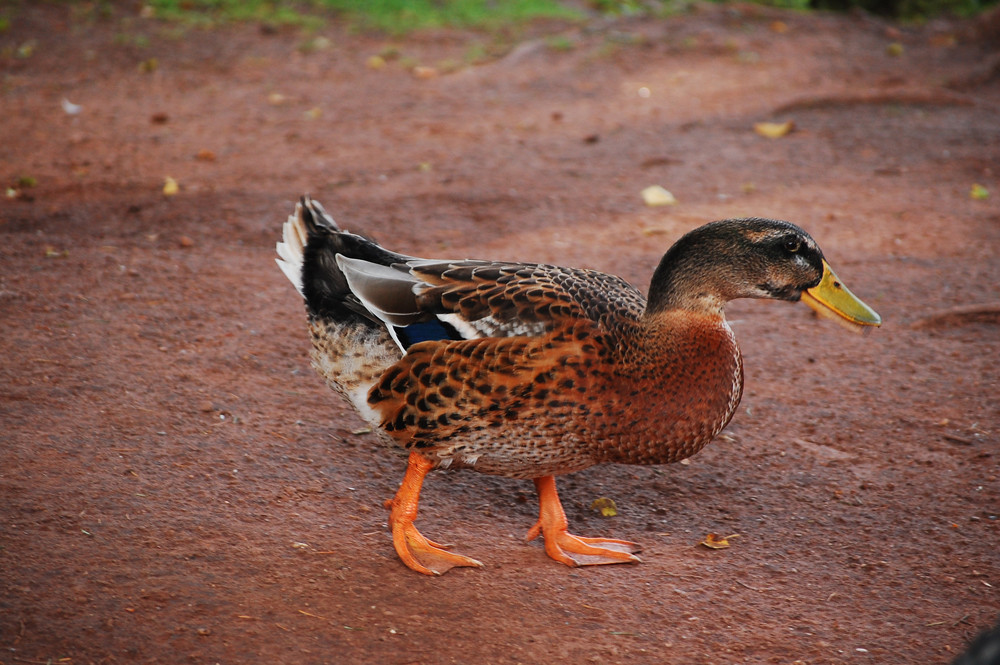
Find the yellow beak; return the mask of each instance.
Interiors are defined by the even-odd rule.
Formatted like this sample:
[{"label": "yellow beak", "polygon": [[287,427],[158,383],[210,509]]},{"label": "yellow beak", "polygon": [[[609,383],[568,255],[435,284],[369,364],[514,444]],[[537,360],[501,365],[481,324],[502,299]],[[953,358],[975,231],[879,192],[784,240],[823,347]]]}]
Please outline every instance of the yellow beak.
[{"label": "yellow beak", "polygon": [[837,277],[825,260],[823,260],[824,271],[819,284],[803,292],[801,300],[820,315],[835,320],[851,330],[860,331],[870,326],[881,326],[881,318],[877,313],[847,289]]}]

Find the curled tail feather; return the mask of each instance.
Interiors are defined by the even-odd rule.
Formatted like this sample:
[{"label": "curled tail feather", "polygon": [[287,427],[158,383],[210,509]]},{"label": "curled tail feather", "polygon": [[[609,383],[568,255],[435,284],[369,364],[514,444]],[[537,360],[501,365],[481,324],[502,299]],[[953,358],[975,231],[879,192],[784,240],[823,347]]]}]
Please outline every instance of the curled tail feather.
[{"label": "curled tail feather", "polygon": [[383,324],[363,306],[353,292],[339,264],[340,259],[357,259],[384,266],[403,263],[412,258],[386,250],[372,240],[340,229],[319,203],[305,196],[296,205],[294,211],[283,225],[282,240],[276,244],[278,266],[303,297],[311,315],[343,322],[356,321],[359,316],[378,325]]},{"label": "curled tail feather", "polygon": [[275,245],[279,257],[275,259],[279,267],[300,294],[306,297],[304,285],[303,269],[306,257],[306,250],[312,237],[321,235],[323,228],[328,232],[339,232],[340,230],[333,218],[328,215],[319,203],[312,200],[307,196],[303,196],[296,204],[294,211],[283,225],[282,240]]}]

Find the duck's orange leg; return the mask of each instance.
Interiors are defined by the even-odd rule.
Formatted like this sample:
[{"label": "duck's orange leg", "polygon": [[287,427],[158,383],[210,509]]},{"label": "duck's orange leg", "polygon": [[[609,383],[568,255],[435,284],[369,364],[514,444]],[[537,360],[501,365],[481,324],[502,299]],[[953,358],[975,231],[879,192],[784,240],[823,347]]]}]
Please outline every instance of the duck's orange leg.
[{"label": "duck's orange leg", "polygon": [[425,476],[433,467],[433,463],[416,452],[412,452],[409,457],[408,466],[403,480],[394,498],[385,504],[391,509],[389,520],[395,549],[403,563],[415,571],[429,575],[440,575],[457,566],[482,567],[482,563],[474,559],[446,551],[447,545],[438,544],[425,538],[416,528],[413,523],[416,518],[420,492]]},{"label": "duck's orange leg", "polygon": [[542,476],[534,480],[540,503],[540,515],[538,520],[525,537],[529,541],[543,534],[546,553],[552,558],[569,566],[593,565],[636,562],[641,560],[632,553],[641,550],[637,544],[627,541],[611,539],[578,537],[568,533],[568,522],[557,493],[554,476]]}]

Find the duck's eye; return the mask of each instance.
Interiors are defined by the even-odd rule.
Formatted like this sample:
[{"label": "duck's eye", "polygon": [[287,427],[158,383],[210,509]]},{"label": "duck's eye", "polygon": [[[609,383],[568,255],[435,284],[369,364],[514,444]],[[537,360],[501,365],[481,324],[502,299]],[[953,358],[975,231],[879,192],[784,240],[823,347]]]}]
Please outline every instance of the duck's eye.
[{"label": "duck's eye", "polygon": [[788,237],[783,242],[783,248],[789,253],[793,254],[799,252],[802,246],[802,243],[800,239],[795,237]]}]

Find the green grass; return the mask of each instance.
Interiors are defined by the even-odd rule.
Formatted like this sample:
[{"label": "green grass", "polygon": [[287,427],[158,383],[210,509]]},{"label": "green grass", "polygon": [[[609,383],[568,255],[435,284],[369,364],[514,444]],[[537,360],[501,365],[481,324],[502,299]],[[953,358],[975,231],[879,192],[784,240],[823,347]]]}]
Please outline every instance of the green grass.
[{"label": "green grass", "polygon": [[206,27],[227,22],[256,21],[272,25],[289,25],[318,27],[322,22],[310,5],[279,0],[272,2],[264,0],[153,0],[147,4],[156,17]]},{"label": "green grass", "polygon": [[289,0],[152,0],[148,3],[158,17],[200,24],[252,20],[278,25],[312,25],[332,14],[344,16],[358,28],[378,30],[397,35],[423,29],[451,27],[493,29],[541,18],[579,20],[583,15],[553,0],[305,0],[297,2]]},{"label": "green grass", "polygon": [[[148,0],[145,4],[154,16],[187,25],[213,26],[220,23],[250,21],[273,26],[289,25],[317,29],[333,17],[340,17],[356,29],[381,31],[396,36],[426,29],[443,28],[470,28],[496,32],[537,19],[584,20],[585,14],[576,7],[582,6],[602,14],[665,17],[678,12],[692,0],[589,0],[573,3],[556,0]],[[750,0],[759,4],[798,10],[822,9],[839,11],[860,8],[872,13],[908,20],[921,20],[943,14],[972,16],[996,5],[1000,0]],[[92,18],[107,17],[115,13],[115,4],[109,0],[63,0],[81,14]],[[10,29],[10,20],[6,13],[0,13],[0,32]],[[728,0],[713,0],[724,4]]]}]

